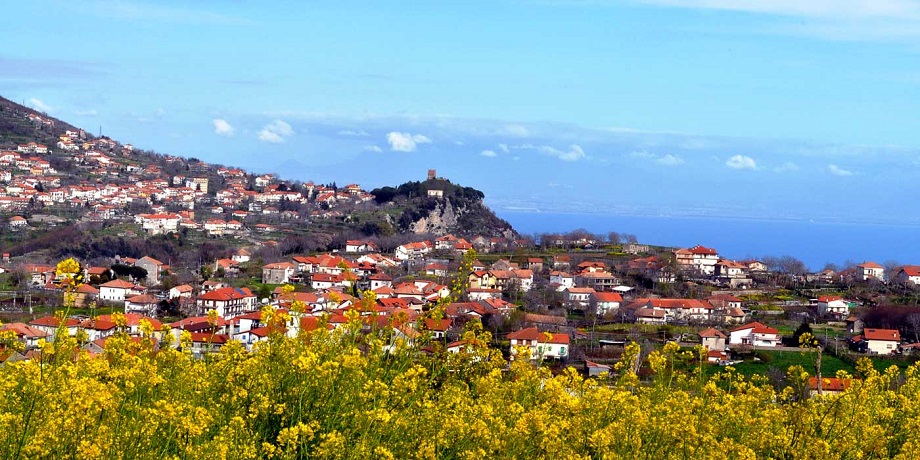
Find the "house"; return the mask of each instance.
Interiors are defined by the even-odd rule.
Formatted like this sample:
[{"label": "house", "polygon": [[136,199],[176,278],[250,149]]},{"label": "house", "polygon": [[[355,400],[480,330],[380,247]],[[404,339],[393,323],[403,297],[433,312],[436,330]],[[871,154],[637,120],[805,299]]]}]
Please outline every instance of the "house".
[{"label": "house", "polygon": [[884,268],[880,265],[874,262],[867,261],[856,266],[857,270],[856,272],[859,280],[875,280],[884,281],[885,277],[884,272]]},{"label": "house", "polygon": [[567,255],[555,255],[553,258],[553,263],[552,265],[554,269],[561,270],[566,270],[570,268],[571,264],[571,257]]},{"label": "house", "polygon": [[570,336],[564,333],[560,333],[540,332],[535,326],[510,333],[507,337],[510,342],[512,360],[518,352],[518,347],[526,347],[529,351],[530,358],[536,360],[540,360],[548,358],[563,359],[567,357],[569,352]]},{"label": "house", "polygon": [[386,274],[381,272],[372,275],[368,277],[370,289],[375,291],[382,287],[392,287],[393,278]]},{"label": "house", "polygon": [[734,288],[739,286],[752,284],[752,280],[748,276],[749,269],[747,265],[736,261],[722,259],[717,262],[715,266],[715,275],[720,281],[729,285]]},{"label": "house", "polygon": [[867,328],[863,330],[862,338],[865,342],[866,352],[872,354],[897,354],[901,339],[899,331],[895,329],[885,329]]},{"label": "house", "polygon": [[816,376],[811,376],[808,382],[811,397],[821,394],[830,395],[843,393],[845,391],[852,385],[853,379],[844,379],[833,377],[822,377],[819,392],[818,380]]},{"label": "house", "polygon": [[911,283],[916,285],[920,285],[920,266],[907,265],[900,268],[896,274],[894,281],[900,284],[906,284]]},{"label": "house", "polygon": [[99,286],[99,299],[104,301],[119,302],[124,302],[126,298],[133,296],[142,294],[145,290],[144,288],[123,280],[116,279],[105,283]]},{"label": "house", "polygon": [[526,259],[526,265],[529,269],[537,272],[542,271],[544,264],[544,260],[539,257],[531,257]]},{"label": "house", "polygon": [[713,307],[710,303],[704,300],[673,298],[640,298],[635,300],[627,306],[627,313],[632,312],[636,317],[637,321],[650,323],[661,324],[661,317],[666,322],[705,321],[711,319]]},{"label": "house", "polygon": [[168,299],[183,298],[191,298],[193,291],[193,287],[188,284],[182,284],[184,285],[179,285],[172,288],[168,291]]},{"label": "house", "polygon": [[245,248],[241,248],[235,252],[231,257],[232,260],[240,264],[248,262],[251,258],[251,252]]},{"label": "house", "polygon": [[281,284],[288,283],[295,272],[295,265],[289,262],[280,262],[276,263],[268,264],[262,267],[263,274],[262,277],[263,283],[272,284]]},{"label": "house", "polygon": [[827,296],[820,296],[817,300],[817,310],[819,315],[832,317],[836,319],[845,319],[849,314],[849,304],[842,297],[829,295]]},{"label": "house", "polygon": [[583,271],[575,277],[575,285],[579,287],[584,287],[591,288],[597,291],[610,291],[620,283],[617,277],[605,271]]},{"label": "house", "polygon": [[213,290],[200,295],[196,298],[196,303],[199,315],[204,315],[211,310],[215,310],[219,317],[227,319],[255,309],[257,304],[257,298],[249,289],[245,288],[224,287],[219,289]]},{"label": "house", "polygon": [[557,291],[561,292],[568,288],[575,287],[574,276],[565,272],[561,271],[552,271],[550,274],[550,284],[556,286]]},{"label": "house", "polygon": [[719,330],[712,328],[708,328],[698,333],[700,339],[701,345],[712,351],[724,351],[726,348],[726,344],[727,336]]},{"label": "house", "polygon": [[215,260],[214,271],[216,275],[218,272],[222,272],[224,276],[228,276],[232,277],[238,275],[240,271],[239,264],[231,258],[224,258]]},{"label": "house", "polygon": [[395,249],[394,256],[397,260],[402,261],[424,257],[426,255],[432,251],[432,244],[428,241],[422,241],[420,242],[414,242],[401,245]]},{"label": "house", "polygon": [[442,277],[447,276],[448,268],[445,264],[441,263],[430,263],[425,266],[425,274],[429,276]]},{"label": "house", "polygon": [[42,330],[24,323],[18,322],[13,323],[5,323],[0,327],[0,331],[12,331],[16,336],[17,340],[24,344],[26,349],[32,349],[37,347],[39,339],[46,339],[50,336],[48,333]]},{"label": "house", "polygon": [[675,251],[677,265],[683,270],[698,273],[702,275],[709,276],[715,274],[715,266],[719,260],[717,250],[698,245],[688,249],[679,249]]},{"label": "house", "polygon": [[589,360],[585,360],[585,366],[589,377],[597,377],[604,373],[610,373],[612,368],[611,366],[597,363]]},{"label": "house", "polygon": [[603,315],[618,310],[623,300],[621,294],[614,292],[594,292],[589,295],[591,308],[599,315]]},{"label": "house", "polygon": [[755,347],[776,347],[781,345],[781,342],[778,330],[767,326],[757,322],[753,322],[746,325],[741,326],[730,331],[729,345],[751,345]]},{"label": "house", "polygon": [[26,219],[21,216],[16,216],[10,217],[8,224],[11,229],[21,229],[27,227],[28,223]]},{"label": "house", "polygon": [[426,318],[424,321],[424,326],[426,330],[430,331],[433,339],[442,339],[446,337],[448,331],[452,324],[451,319],[447,318],[439,320],[431,318]]},{"label": "house", "polygon": [[126,299],[125,298],[124,313],[136,313],[152,317],[156,315],[159,303],[159,300],[152,296],[144,294],[140,295],[132,296]]},{"label": "house", "polygon": [[163,262],[148,256],[144,256],[136,261],[134,264],[137,267],[143,268],[147,273],[145,281],[148,285],[159,283],[161,272],[168,268]]},{"label": "house", "polygon": [[583,309],[589,306],[591,295],[595,293],[594,289],[585,287],[573,287],[563,290],[563,302],[572,308]]},{"label": "house", "polygon": [[364,240],[349,240],[346,242],[345,251],[348,253],[361,253],[374,252],[378,250],[376,244],[372,242]]},{"label": "house", "polygon": [[[48,338],[53,338],[57,332],[58,328],[62,325],[60,319],[56,316],[47,316],[43,317],[37,318],[28,323],[29,326],[46,334]],[[76,334],[81,321],[74,318],[65,318],[63,326],[67,331],[68,335],[72,336]]]}]

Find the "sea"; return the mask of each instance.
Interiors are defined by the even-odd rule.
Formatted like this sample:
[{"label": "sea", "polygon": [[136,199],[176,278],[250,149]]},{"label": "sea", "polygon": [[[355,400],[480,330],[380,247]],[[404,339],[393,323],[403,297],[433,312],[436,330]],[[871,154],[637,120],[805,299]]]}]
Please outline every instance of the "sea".
[{"label": "sea", "polygon": [[834,222],[819,222],[803,220],[771,220],[701,217],[635,216],[582,213],[559,213],[498,211],[498,216],[506,220],[521,234],[528,235],[565,232],[580,229],[605,236],[611,231],[636,235],[640,243],[665,246],[686,247],[701,245],[716,249],[722,258],[737,259],[760,258],[766,256],[792,256],[802,261],[813,271],[820,270],[829,262],[840,266],[868,261],[884,264],[888,262],[920,265],[920,226],[910,225]]}]

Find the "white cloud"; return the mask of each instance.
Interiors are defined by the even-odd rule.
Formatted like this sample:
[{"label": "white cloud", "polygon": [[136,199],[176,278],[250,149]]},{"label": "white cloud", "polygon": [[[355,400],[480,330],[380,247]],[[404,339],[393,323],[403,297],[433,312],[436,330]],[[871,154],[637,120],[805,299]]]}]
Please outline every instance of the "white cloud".
[{"label": "white cloud", "polygon": [[[546,145],[535,147],[537,151],[543,154],[553,156],[564,161],[576,161],[586,157],[584,150],[579,145],[573,144],[568,147],[568,150],[562,150]],[[528,146],[532,148],[534,146]]]},{"label": "white cloud", "polygon": [[223,119],[214,119],[212,123],[214,127],[214,133],[220,136],[229,137],[233,136],[234,132],[234,128],[230,123]]},{"label": "white cloud", "polygon": [[364,137],[369,136],[368,132],[362,129],[354,130],[341,130],[337,132],[338,135],[356,137]]},{"label": "white cloud", "polygon": [[530,136],[531,132],[526,126],[518,124],[509,124],[504,126],[500,129],[500,133],[509,136],[522,138]]},{"label": "white cloud", "polygon": [[391,150],[403,152],[412,152],[416,150],[419,144],[425,144],[433,142],[427,137],[420,134],[413,134],[401,132],[391,132],[387,134],[386,138]]},{"label": "white cloud", "polygon": [[633,158],[646,159],[653,159],[658,157],[654,154],[644,150],[640,150],[642,151],[633,151],[629,153],[629,156]]},{"label": "white cloud", "polygon": [[829,172],[834,175],[844,177],[849,176],[853,176],[855,172],[841,168],[834,164],[829,164],[828,167]]},{"label": "white cloud", "polygon": [[799,170],[799,166],[792,162],[786,162],[781,165],[773,169],[777,172],[794,172]]},{"label": "white cloud", "polygon": [[794,0],[643,0],[644,3],[649,3],[676,7],[738,11],[801,17],[824,18],[836,18],[853,20],[863,18],[888,18],[892,19],[920,17],[920,4],[915,0],[812,0],[805,1]]},{"label": "white cloud", "polygon": [[375,145],[369,145],[364,148],[364,151],[369,152],[380,153],[383,151],[379,146]]},{"label": "white cloud", "polygon": [[486,157],[496,157],[497,155],[497,153],[495,151],[491,150],[484,150],[479,154]]},{"label": "white cloud", "polygon": [[87,109],[85,110],[76,110],[75,109],[74,114],[78,116],[90,117],[94,117],[98,115],[98,114],[97,110],[93,109]]},{"label": "white cloud", "polygon": [[49,106],[44,102],[39,99],[35,98],[30,98],[28,102],[30,107],[41,112],[49,112],[53,110],[53,107]]},{"label": "white cloud", "polygon": [[726,161],[725,165],[733,169],[757,169],[757,165],[754,159],[750,157],[738,154],[731,157]]},{"label": "white cloud", "polygon": [[671,154],[667,154],[655,160],[655,163],[664,166],[676,166],[686,163],[683,159],[677,156]]},{"label": "white cloud", "polygon": [[920,3],[916,0],[720,0],[637,0],[642,3],[681,8],[717,10],[773,16],[781,20],[791,18],[794,22],[784,21],[773,27],[773,31],[786,34],[805,35],[834,40],[907,40],[913,43],[920,33]]},{"label": "white cloud", "polygon": [[259,133],[258,138],[263,141],[273,143],[281,143],[285,141],[285,139],[293,135],[293,129],[289,124],[281,120],[276,120],[265,126]]},{"label": "white cloud", "polygon": [[629,153],[627,157],[643,160],[652,161],[656,164],[663,166],[676,166],[684,164],[686,162],[680,157],[672,154],[660,155],[644,150],[636,150]]},{"label": "white cloud", "polygon": [[792,162],[784,162],[783,164],[774,168],[774,171],[780,173],[791,172],[795,172],[800,170],[799,166]]},{"label": "white cloud", "polygon": [[510,151],[507,145],[507,144],[500,143],[498,146],[501,151],[505,153],[509,153]]}]

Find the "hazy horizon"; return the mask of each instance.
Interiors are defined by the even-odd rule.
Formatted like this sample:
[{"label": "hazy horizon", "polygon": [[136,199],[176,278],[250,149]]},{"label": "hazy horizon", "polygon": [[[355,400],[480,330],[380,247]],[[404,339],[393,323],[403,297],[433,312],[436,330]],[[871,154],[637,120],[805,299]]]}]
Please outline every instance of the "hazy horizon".
[{"label": "hazy horizon", "polygon": [[80,126],[147,149],[278,174],[284,179],[357,182],[367,188],[423,179],[428,167],[456,182],[481,189],[497,210],[601,212],[622,215],[662,215],[920,224],[920,203],[904,198],[920,168],[920,59],[920,0],[843,1],[733,0],[532,1],[372,4],[360,2],[304,5],[296,2],[208,1],[194,3],[129,1],[21,2],[9,6],[7,36],[22,37],[0,52],[0,94]]}]

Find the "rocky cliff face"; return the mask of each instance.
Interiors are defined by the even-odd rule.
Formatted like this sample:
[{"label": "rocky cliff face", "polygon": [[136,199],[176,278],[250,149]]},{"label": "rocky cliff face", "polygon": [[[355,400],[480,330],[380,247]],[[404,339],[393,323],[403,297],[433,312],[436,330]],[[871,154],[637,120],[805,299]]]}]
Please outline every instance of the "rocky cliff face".
[{"label": "rocky cliff face", "polygon": [[439,203],[434,209],[429,212],[427,216],[422,217],[411,224],[409,230],[414,233],[427,233],[441,235],[457,231],[459,224],[459,214],[463,213],[464,209],[456,209],[449,200],[444,200],[443,203]]},{"label": "rocky cliff face", "polygon": [[444,235],[450,233],[464,235],[477,235],[514,238],[517,234],[507,222],[497,217],[493,212],[480,202],[467,203],[462,206],[455,205],[450,199],[440,199],[429,211],[408,223],[405,230],[415,233],[425,234]]}]

